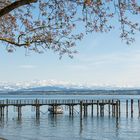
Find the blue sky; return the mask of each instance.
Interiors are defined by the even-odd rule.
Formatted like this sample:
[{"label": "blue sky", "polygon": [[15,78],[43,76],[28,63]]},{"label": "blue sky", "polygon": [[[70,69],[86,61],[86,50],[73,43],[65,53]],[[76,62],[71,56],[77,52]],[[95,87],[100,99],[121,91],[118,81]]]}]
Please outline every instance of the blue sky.
[{"label": "blue sky", "polygon": [[51,80],[62,81],[71,83],[95,85],[99,85],[132,86],[140,86],[140,73],[139,75],[140,69],[140,33],[136,33],[136,40],[131,46],[127,46],[119,37],[119,31],[111,31],[110,33],[106,33],[100,34],[102,33],[92,34],[86,35],[82,41],[77,43],[78,54],[74,55],[74,60],[64,56],[60,61],[59,56],[50,51],[46,52],[43,54],[36,54],[31,52],[29,56],[25,56],[25,49],[17,49],[15,53],[7,53],[2,44],[0,50],[0,81],[4,81],[13,82],[20,81],[43,80]]}]

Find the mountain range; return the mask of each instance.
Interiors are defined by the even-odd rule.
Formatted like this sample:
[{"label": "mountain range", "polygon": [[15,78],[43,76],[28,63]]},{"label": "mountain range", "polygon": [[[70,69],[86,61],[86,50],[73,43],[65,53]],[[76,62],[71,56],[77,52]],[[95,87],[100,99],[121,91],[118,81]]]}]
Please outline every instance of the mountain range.
[{"label": "mountain range", "polygon": [[60,82],[53,80],[48,80],[50,81],[45,80],[39,81],[41,80],[36,80],[32,81],[18,82],[11,83],[9,82],[0,82],[0,91],[16,91],[23,90],[27,91],[25,90],[36,91],[52,91],[69,90],[111,90],[128,89],[138,89],[140,88],[126,87],[127,86],[123,87],[113,86],[103,85],[99,86],[101,85],[95,85],[81,84],[77,84],[65,82],[59,81]]}]

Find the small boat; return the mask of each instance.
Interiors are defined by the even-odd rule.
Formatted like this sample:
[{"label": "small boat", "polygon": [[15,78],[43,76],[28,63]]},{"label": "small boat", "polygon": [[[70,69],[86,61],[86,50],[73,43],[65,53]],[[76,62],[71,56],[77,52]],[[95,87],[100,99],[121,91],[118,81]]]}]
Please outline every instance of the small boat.
[{"label": "small boat", "polygon": [[52,114],[62,114],[63,113],[63,109],[62,106],[49,106],[48,111]]}]

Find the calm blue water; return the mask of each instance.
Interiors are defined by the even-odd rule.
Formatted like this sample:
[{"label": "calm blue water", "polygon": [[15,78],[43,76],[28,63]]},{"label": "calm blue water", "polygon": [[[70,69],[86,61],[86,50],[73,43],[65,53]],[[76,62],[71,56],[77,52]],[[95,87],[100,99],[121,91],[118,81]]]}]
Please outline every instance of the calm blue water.
[{"label": "calm blue water", "polygon": [[[34,108],[29,106],[22,108],[22,117],[20,120],[17,116],[16,108],[12,107],[9,108],[9,113],[7,118],[5,115],[5,118],[0,120],[0,136],[9,140],[67,140],[123,140],[140,140],[140,119],[138,116],[138,110],[137,99],[140,99],[140,95],[99,95],[101,96],[95,95],[57,95],[26,95],[22,96],[14,95],[6,95],[8,96],[1,95],[0,99],[23,99],[28,98],[33,99],[40,98],[40,99],[44,98],[51,99],[79,99],[121,99],[121,116],[117,121],[115,117],[108,117],[108,107],[105,107],[105,117],[96,117],[96,106],[94,106],[94,117],[91,116],[91,107],[88,108],[88,117],[84,117],[82,121],[80,121],[79,112],[79,106],[75,107],[74,117],[69,117],[68,111],[67,107],[63,106],[64,110],[64,114],[52,116],[47,110],[48,106],[41,106],[41,114],[39,119],[35,119],[35,112]],[[125,99],[134,99],[134,114],[132,119],[130,115],[126,118],[125,105]],[[129,104],[129,112],[130,114],[130,102]]]},{"label": "calm blue water", "polygon": [[98,100],[103,99],[119,99],[123,101],[125,101],[127,99],[140,99],[140,95],[59,95],[55,94],[57,95],[5,95],[7,96],[3,95],[0,95],[0,99],[3,99],[1,100],[6,99],[37,99],[35,98],[40,99],[82,99],[84,100],[93,99],[93,100],[100,99]]}]

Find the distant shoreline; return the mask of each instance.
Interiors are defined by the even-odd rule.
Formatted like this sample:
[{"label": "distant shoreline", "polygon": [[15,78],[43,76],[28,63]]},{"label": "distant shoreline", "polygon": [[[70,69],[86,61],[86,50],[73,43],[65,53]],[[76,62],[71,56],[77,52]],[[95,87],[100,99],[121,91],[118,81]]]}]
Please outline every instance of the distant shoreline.
[{"label": "distant shoreline", "polygon": [[66,95],[64,96],[71,95],[94,95],[92,96],[97,95],[140,95],[140,91],[139,89],[136,89],[132,90],[70,90],[54,91],[42,91],[44,90],[40,91],[42,90],[38,91],[28,91],[30,90],[26,91],[28,90],[24,91],[0,91],[0,95],[4,95],[4,96],[8,95],[12,96],[13,95],[35,95],[33,96],[38,95]]}]

